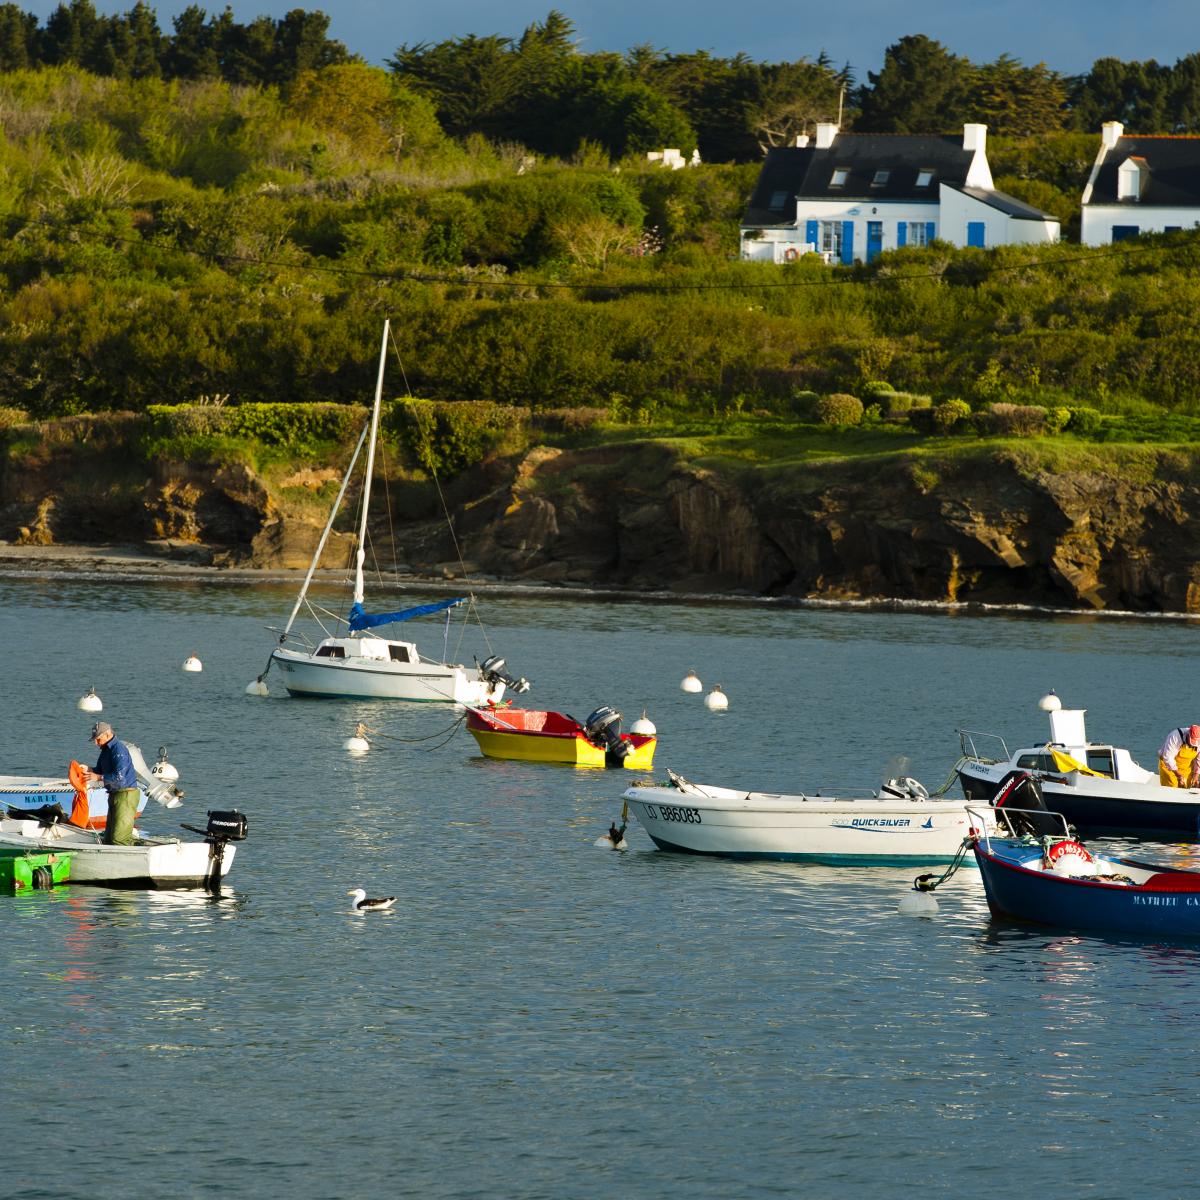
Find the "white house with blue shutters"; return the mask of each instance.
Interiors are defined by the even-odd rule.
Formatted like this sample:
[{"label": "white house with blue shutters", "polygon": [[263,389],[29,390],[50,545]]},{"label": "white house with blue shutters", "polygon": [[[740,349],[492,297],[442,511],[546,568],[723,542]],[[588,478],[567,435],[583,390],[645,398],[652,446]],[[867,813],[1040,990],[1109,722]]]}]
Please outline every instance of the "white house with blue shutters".
[{"label": "white house with blue shutters", "polygon": [[987,247],[1019,243],[1045,243],[1060,240],[1059,220],[995,189],[986,154],[986,125],[965,124],[961,141],[953,136],[897,135],[840,133],[837,124],[818,124],[813,142],[769,150],[741,225],[741,258],[779,263],[815,252],[829,262],[871,261],[885,250],[924,245],[937,239],[961,246]]},{"label": "white house with blue shutters", "polygon": [[1101,144],[1082,197],[1081,242],[1086,245],[1104,245],[1150,233],[1172,232],[1200,226],[1200,137],[1173,135],[1151,136],[1126,136],[1121,122],[1111,121],[1102,125]]}]

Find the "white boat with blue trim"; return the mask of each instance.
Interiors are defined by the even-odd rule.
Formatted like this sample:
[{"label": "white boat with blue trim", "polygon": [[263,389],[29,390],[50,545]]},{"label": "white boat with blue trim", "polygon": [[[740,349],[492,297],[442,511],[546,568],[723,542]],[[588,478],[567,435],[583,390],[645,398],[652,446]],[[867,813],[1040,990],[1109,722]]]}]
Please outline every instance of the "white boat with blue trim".
[{"label": "white boat with blue trim", "polygon": [[[263,696],[267,693],[264,677],[273,665],[279,669],[289,695],[450,703],[479,707],[499,703],[507,687],[516,692],[528,691],[529,683],[507,673],[505,660],[493,654],[471,667],[446,661],[450,609],[466,604],[468,614],[474,606],[473,597],[458,597],[384,613],[368,613],[365,609],[365,568],[369,502],[379,424],[390,324],[385,320],[374,401],[368,423],[363,429],[292,612],[263,673],[247,690]],[[358,528],[352,604],[347,619],[314,607],[306,597],[364,444],[367,454]],[[422,656],[414,642],[382,638],[371,630],[444,611],[447,622],[441,661]],[[327,636],[315,644],[292,629],[304,604]],[[345,632],[330,632],[325,622],[346,626]]]},{"label": "white boat with blue trim", "polygon": [[964,839],[994,827],[988,810],[982,809],[982,817],[970,818],[964,800],[932,797],[922,785],[909,778],[890,780],[872,795],[859,797],[766,793],[693,783],[670,771],[667,785],[634,784],[623,793],[628,806],[660,850],[734,858],[803,861],[832,865],[914,865],[952,862]]}]

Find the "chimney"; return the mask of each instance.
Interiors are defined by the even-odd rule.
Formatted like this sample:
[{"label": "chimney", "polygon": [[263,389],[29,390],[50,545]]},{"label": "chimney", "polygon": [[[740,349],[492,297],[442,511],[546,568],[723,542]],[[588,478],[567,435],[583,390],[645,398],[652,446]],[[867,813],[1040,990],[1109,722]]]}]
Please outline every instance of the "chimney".
[{"label": "chimney", "polygon": [[808,146],[809,142],[809,136],[806,134],[799,134],[795,136],[794,142],[794,146],[798,148],[804,148]]},{"label": "chimney", "polygon": [[986,124],[963,124],[963,150],[968,151],[978,151],[985,150],[987,129]]},{"label": "chimney", "polygon": [[1109,121],[1102,124],[1102,146],[1106,148],[1114,147],[1119,139],[1123,136],[1123,123],[1115,121]]},{"label": "chimney", "polygon": [[816,137],[815,146],[819,149],[830,148],[839,130],[839,126],[835,123],[818,122],[816,126]]}]

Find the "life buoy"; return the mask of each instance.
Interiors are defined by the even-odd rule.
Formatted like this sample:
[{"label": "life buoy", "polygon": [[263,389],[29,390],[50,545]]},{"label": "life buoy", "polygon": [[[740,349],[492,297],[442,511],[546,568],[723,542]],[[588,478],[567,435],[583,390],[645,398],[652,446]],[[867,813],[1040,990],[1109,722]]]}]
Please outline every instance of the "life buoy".
[{"label": "life buoy", "polygon": [[783,256],[786,261],[794,261],[798,259],[799,255],[798,250],[793,247],[789,247],[784,250]]},{"label": "life buoy", "polygon": [[1044,858],[1044,867],[1060,875],[1074,876],[1085,875],[1090,876],[1095,874],[1095,861],[1087,849],[1080,842],[1070,839],[1064,839],[1053,844],[1046,850]]}]

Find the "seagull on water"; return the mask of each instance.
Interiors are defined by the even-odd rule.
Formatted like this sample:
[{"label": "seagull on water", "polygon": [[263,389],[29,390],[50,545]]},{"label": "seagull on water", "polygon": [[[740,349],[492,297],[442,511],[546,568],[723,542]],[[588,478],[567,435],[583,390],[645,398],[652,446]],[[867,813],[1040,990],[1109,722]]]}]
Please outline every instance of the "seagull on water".
[{"label": "seagull on water", "polygon": [[358,912],[382,911],[390,908],[397,901],[395,896],[376,898],[368,898],[364,889],[356,888],[347,893],[354,898],[352,908]]}]

